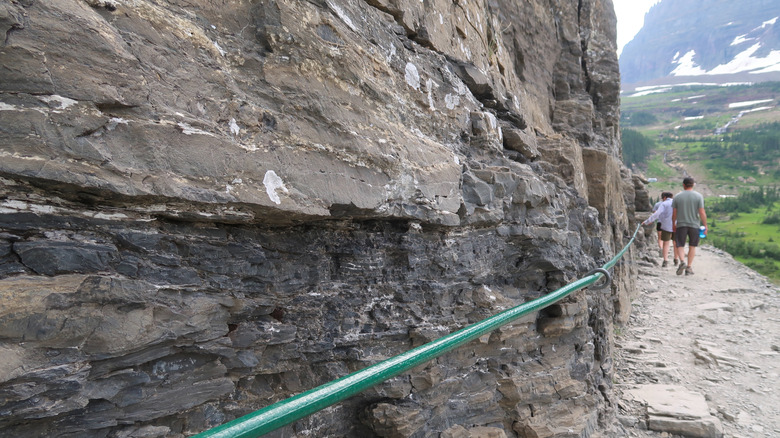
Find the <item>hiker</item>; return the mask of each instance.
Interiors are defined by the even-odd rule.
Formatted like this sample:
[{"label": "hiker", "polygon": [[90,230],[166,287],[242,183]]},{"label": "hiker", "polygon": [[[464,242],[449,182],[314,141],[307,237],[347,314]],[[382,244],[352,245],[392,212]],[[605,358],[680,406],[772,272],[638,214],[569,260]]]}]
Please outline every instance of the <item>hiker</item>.
[{"label": "hiker", "polygon": [[[656,222],[657,239],[659,250],[662,250],[663,244],[662,236],[661,221]],[[656,213],[660,207],[664,200],[662,195],[662,199],[655,203],[651,210],[651,213]],[[644,223],[643,221],[643,225],[647,225]]]},{"label": "hiker", "polygon": [[[648,225],[656,221],[659,237],[659,245],[663,261],[661,267],[668,267],[668,256],[670,244],[673,236],[673,210],[672,206],[673,200],[673,194],[670,192],[663,192],[661,195],[662,200],[657,203],[655,211],[649,218],[641,224]],[[674,260],[676,266],[677,260],[676,247],[675,246]]]},{"label": "hiker", "polygon": [[[704,225],[704,235],[708,234],[708,228],[703,196],[693,189],[695,183],[693,177],[684,177],[683,182],[683,191],[674,196],[672,204],[673,210],[673,223],[677,254],[680,260],[676,273],[681,276],[684,271],[686,275],[694,275],[692,265],[700,237],[700,225]],[[684,248],[687,237],[689,248],[686,265]]]}]

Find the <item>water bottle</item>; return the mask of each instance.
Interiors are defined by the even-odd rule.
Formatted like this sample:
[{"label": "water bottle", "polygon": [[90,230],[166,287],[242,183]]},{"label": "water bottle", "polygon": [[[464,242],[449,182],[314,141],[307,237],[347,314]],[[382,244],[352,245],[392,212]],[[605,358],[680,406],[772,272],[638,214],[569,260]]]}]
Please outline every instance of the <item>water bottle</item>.
[{"label": "water bottle", "polygon": [[706,226],[700,226],[700,230],[699,235],[700,238],[706,238],[705,227]]}]

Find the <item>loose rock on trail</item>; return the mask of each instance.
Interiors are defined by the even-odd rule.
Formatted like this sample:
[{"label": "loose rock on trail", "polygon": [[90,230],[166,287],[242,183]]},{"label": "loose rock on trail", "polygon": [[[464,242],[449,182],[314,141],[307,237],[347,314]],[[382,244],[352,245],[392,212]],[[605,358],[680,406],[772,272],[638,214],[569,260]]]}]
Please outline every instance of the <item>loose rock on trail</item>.
[{"label": "loose rock on trail", "polygon": [[616,331],[615,388],[619,398],[618,415],[622,436],[643,437],[703,437],[755,438],[780,437],[780,290],[765,278],[735,260],[725,252],[707,245],[699,247],[693,266],[695,275],[676,275],[674,265],[662,269],[657,247],[649,248],[640,262],[639,295],[633,302],[630,323]]}]

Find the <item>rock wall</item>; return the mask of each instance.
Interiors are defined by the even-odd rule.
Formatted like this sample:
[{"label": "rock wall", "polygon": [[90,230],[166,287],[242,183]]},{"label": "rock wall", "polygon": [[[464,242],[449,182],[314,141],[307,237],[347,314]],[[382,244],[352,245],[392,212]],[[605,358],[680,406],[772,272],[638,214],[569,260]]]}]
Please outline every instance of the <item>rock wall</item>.
[{"label": "rock wall", "polygon": [[[488,0],[480,3],[457,0],[6,0],[0,3],[0,27],[6,36],[0,51],[0,369],[0,436],[156,437],[188,436],[359,369],[561,287],[614,256],[631,232],[635,182],[620,163],[618,74],[611,0]],[[626,320],[634,272],[631,251],[617,268],[610,292],[584,291],[408,373],[280,430],[272,436],[363,437],[585,437],[608,425],[612,417],[610,340],[614,321]]]}]

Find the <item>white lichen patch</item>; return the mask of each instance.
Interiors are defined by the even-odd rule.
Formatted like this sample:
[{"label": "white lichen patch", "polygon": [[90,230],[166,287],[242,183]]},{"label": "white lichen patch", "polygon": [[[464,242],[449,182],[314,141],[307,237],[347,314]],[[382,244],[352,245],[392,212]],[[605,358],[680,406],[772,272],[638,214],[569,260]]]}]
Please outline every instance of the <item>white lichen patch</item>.
[{"label": "white lichen patch", "polygon": [[[39,204],[17,200],[6,200],[0,204],[0,213],[16,213],[24,211],[42,215],[60,215],[77,216],[107,220],[125,220],[131,218],[123,213],[117,213],[96,211],[84,210],[76,210],[72,209]],[[54,239],[62,238],[55,235],[47,235],[47,237]]]},{"label": "white lichen patch", "polygon": [[433,80],[429,78],[426,82],[427,96],[430,111],[435,111],[436,109],[434,103],[433,93],[433,89],[436,84]]},{"label": "white lichen patch", "polygon": [[39,214],[45,215],[49,214],[53,214],[58,210],[54,207],[49,205],[29,204],[29,210],[34,213]]},{"label": "white lichen patch", "polygon": [[240,132],[240,129],[235,119],[231,118],[229,125],[230,132],[235,136],[238,136]]},{"label": "white lichen patch", "polygon": [[393,57],[395,57],[397,53],[397,50],[395,46],[391,44],[390,47],[388,55],[387,55],[385,61],[386,59],[387,64],[390,64],[392,61]]},{"label": "white lichen patch", "polygon": [[110,220],[124,220],[129,218],[128,216],[122,213],[106,213],[98,212],[100,213],[95,213],[92,217],[97,218],[95,219]]},{"label": "white lichen patch", "polygon": [[111,131],[112,131],[120,124],[128,125],[129,124],[129,120],[121,118],[114,117],[112,118],[111,118],[106,126],[106,130]]},{"label": "white lichen patch", "polygon": [[117,0],[86,0],[87,4],[93,7],[100,8],[104,7],[113,10],[117,9],[118,5]]},{"label": "white lichen patch", "polygon": [[328,0],[327,4],[346,25],[354,32],[359,32],[349,16],[343,11],[340,6],[336,5],[332,2]]},{"label": "white lichen patch", "polygon": [[176,124],[181,129],[183,134],[188,135],[206,135],[214,137],[216,136],[212,133],[195,128],[184,122],[180,122]]},{"label": "white lichen patch", "polygon": [[174,373],[178,371],[192,368],[196,361],[192,358],[182,358],[173,360],[156,362],[152,368],[153,375],[160,377],[166,377],[170,373]]},{"label": "white lichen patch", "polygon": [[20,211],[24,211],[28,209],[28,203],[26,202],[15,200],[6,200],[0,204],[0,213],[14,213]]},{"label": "white lichen patch", "polygon": [[407,62],[405,69],[405,79],[408,85],[417,90],[421,89],[420,88],[420,78],[419,73],[416,67],[412,62]]},{"label": "white lichen patch", "polygon": [[272,170],[268,170],[265,175],[263,181],[267,193],[269,197],[273,202],[277,204],[281,204],[281,200],[277,192],[278,189],[285,193],[288,193],[288,190],[285,186],[281,178]]},{"label": "white lichen patch", "polygon": [[226,53],[217,42],[212,42],[214,46],[222,57],[223,57],[227,54]]},{"label": "white lichen patch", "polygon": [[445,95],[445,104],[447,108],[447,109],[452,110],[458,106],[460,102],[460,97],[457,95],[449,94],[449,93]]},{"label": "white lichen patch", "polygon": [[471,60],[472,56],[472,52],[471,52],[470,48],[469,48],[463,44],[462,40],[459,44],[461,52],[467,57],[467,59]]},{"label": "white lichen patch", "polygon": [[56,109],[66,109],[69,107],[78,103],[78,101],[61,96],[57,95],[51,95],[47,96],[39,96],[38,99],[50,105],[56,105]]},{"label": "white lichen patch", "polygon": [[226,184],[226,188],[225,192],[229,194],[230,194],[233,189],[237,186],[242,184],[243,182],[241,178],[235,178],[228,184]]},{"label": "white lichen patch", "polygon": [[12,153],[4,151],[0,151],[0,157],[8,157],[19,160],[34,161],[48,161],[48,159],[40,156],[24,155],[17,153],[16,152]]},{"label": "white lichen patch", "polygon": [[247,151],[252,152],[258,151],[260,148],[257,147],[257,146],[249,144],[250,145],[244,144],[239,142],[238,144],[237,142],[238,147]]}]

